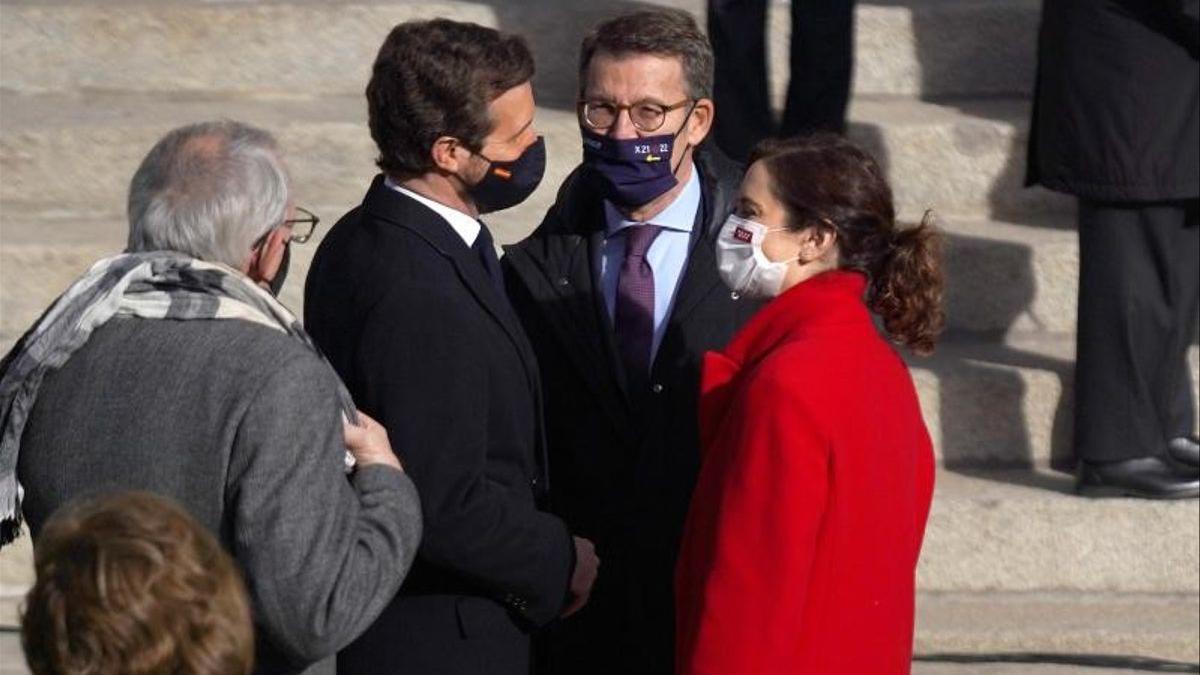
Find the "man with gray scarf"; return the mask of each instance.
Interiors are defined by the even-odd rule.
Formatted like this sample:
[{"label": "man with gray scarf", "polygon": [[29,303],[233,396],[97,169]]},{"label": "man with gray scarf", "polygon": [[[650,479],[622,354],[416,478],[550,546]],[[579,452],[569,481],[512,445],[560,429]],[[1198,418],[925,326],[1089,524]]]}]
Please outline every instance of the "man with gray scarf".
[{"label": "man with gray scarf", "polygon": [[149,490],[177,500],[220,538],[242,568],[250,592],[258,634],[258,673],[333,673],[333,655],[370,625],[398,589],[419,546],[420,503],[381,426],[356,411],[342,384],[295,319],[274,297],[286,272],[289,244],[306,241],[317,221],[292,205],[286,171],[270,134],[229,120],[173,130],[150,151],[132,180],[128,208],[130,224],[128,252],[98,262],[54,303],[0,364],[0,545],[12,539],[23,514],[36,542],[40,526],[60,505],[84,495],[127,489]]}]

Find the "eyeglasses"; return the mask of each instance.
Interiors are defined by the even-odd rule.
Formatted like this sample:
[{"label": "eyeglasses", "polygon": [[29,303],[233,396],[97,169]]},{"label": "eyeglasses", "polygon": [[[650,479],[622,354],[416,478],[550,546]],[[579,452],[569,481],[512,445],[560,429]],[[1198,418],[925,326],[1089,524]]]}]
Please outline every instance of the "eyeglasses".
[{"label": "eyeglasses", "polygon": [[288,219],[283,221],[283,225],[290,226],[293,231],[289,241],[299,244],[304,244],[310,239],[314,232],[316,227],[320,222],[320,218],[310,211],[301,207],[294,207],[295,211],[304,217]]},{"label": "eyeglasses", "polygon": [[628,105],[619,105],[613,102],[596,100],[578,100],[580,118],[590,127],[597,130],[606,130],[616,123],[621,112],[628,111],[630,120],[636,129],[645,132],[654,132],[661,128],[665,122],[668,113],[692,103],[693,99],[686,99],[676,104],[665,105],[649,101],[641,101]]}]

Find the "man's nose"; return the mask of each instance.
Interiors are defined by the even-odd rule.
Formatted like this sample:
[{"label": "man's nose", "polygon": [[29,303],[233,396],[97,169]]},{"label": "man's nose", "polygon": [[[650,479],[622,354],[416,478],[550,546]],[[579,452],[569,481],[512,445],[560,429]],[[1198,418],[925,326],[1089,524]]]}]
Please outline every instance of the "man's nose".
[{"label": "man's nose", "polygon": [[638,131],[632,121],[630,109],[623,109],[618,111],[616,118],[609,131],[609,136],[616,139],[629,139],[638,137]]}]

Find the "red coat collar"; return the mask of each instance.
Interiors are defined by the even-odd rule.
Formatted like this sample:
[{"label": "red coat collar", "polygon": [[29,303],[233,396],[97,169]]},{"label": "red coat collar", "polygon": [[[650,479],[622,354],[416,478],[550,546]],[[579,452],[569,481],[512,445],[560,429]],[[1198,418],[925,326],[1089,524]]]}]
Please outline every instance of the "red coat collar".
[{"label": "red coat collar", "polygon": [[753,317],[734,338],[722,355],[740,365],[756,362],[779,344],[805,331],[833,326],[871,324],[871,317],[863,302],[867,279],[861,273],[837,270],[821,274],[797,285],[770,302]]},{"label": "red coat collar", "polygon": [[869,312],[863,300],[867,281],[865,276],[856,272],[838,270],[821,274],[797,285],[763,307],[742,329],[723,352],[708,352],[704,358],[700,407],[701,435],[705,446],[710,445],[737,387],[733,384],[743,372],[751,368],[780,345],[808,333],[830,330],[877,334]]}]

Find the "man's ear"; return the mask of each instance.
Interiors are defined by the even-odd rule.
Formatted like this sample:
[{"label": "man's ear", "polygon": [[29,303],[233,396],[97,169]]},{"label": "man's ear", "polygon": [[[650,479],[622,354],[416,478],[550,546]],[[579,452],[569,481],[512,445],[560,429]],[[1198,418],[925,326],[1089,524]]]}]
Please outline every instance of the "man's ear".
[{"label": "man's ear", "polygon": [[436,139],[430,150],[430,157],[435,167],[444,172],[453,174],[458,172],[462,167],[464,153],[469,154],[457,139],[447,136],[443,136]]},{"label": "man's ear", "polygon": [[691,146],[697,146],[708,136],[712,128],[715,110],[715,105],[711,99],[701,98],[696,103],[688,120],[687,141]]},{"label": "man's ear", "polygon": [[291,227],[275,227],[269,232],[261,245],[253,251],[246,272],[255,282],[270,282],[278,273],[283,261],[285,250],[292,232]]}]

